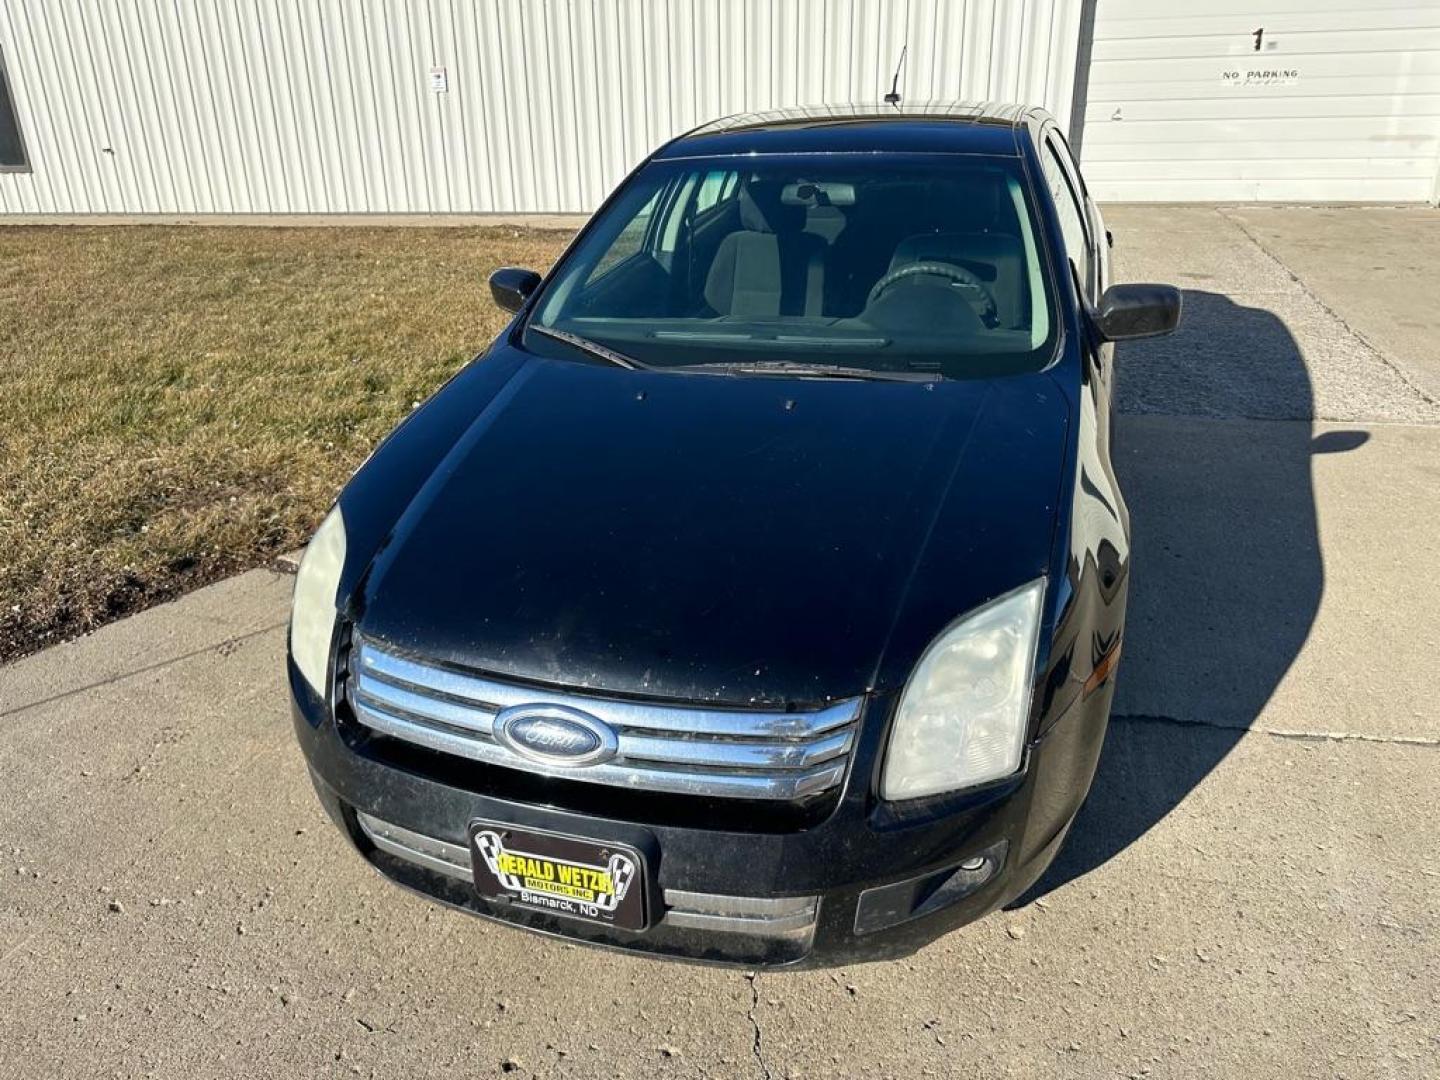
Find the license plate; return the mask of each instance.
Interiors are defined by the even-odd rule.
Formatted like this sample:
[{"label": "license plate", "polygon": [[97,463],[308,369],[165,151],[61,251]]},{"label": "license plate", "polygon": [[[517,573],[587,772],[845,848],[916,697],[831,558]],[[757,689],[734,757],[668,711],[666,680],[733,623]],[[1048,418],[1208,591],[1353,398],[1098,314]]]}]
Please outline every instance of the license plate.
[{"label": "license plate", "polygon": [[534,910],[637,931],[647,928],[646,868],[641,854],[628,846],[560,834],[519,828],[506,824],[474,820],[469,827],[475,887],[481,896]]}]

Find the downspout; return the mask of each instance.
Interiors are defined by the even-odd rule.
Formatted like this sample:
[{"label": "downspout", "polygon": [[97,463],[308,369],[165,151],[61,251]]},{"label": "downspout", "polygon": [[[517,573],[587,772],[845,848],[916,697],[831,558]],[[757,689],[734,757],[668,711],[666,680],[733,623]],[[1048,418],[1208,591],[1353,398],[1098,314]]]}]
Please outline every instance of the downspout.
[{"label": "downspout", "polygon": [[1067,141],[1077,164],[1082,161],[1083,139],[1086,107],[1088,102],[1088,86],[1094,39],[1094,29],[1097,0],[1082,0],[1078,31],[1077,48]]}]

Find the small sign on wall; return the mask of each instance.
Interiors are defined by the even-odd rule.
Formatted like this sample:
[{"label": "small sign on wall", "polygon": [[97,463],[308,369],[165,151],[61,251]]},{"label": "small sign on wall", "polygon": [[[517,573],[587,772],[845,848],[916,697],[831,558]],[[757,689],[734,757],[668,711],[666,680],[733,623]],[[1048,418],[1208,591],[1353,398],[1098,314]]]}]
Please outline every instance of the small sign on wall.
[{"label": "small sign on wall", "polygon": [[429,90],[434,93],[448,93],[448,75],[446,67],[432,67],[429,71]]},{"label": "small sign on wall", "polygon": [[1293,85],[1299,81],[1299,70],[1294,68],[1227,68],[1221,71],[1221,80],[1223,85],[1232,86],[1248,86]]}]

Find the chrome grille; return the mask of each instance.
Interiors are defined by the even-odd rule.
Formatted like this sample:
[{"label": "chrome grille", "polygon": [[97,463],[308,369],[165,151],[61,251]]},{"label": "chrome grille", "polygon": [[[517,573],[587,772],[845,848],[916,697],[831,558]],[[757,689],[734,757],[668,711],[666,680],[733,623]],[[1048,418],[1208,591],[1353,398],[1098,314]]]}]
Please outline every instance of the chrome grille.
[{"label": "chrome grille", "polygon": [[[748,799],[793,800],[830,790],[841,783],[855,739],[860,700],[852,699],[811,712],[781,712],[678,706],[551,691],[502,682],[403,656],[355,635],[347,693],[358,722],[372,730],[435,751],[548,776],[640,790]],[[522,705],[566,706],[595,716],[618,734],[618,753],[605,763],[584,766],[544,763],[521,756],[494,738],[495,717],[501,710]]]},{"label": "chrome grille", "polygon": [[[669,926],[809,943],[818,917],[819,896],[769,898],[734,896],[668,889],[662,890],[666,910],[660,921]],[[466,883],[474,881],[470,853],[466,847],[424,835],[358,811],[355,816],[362,831],[381,850],[420,867]]]}]

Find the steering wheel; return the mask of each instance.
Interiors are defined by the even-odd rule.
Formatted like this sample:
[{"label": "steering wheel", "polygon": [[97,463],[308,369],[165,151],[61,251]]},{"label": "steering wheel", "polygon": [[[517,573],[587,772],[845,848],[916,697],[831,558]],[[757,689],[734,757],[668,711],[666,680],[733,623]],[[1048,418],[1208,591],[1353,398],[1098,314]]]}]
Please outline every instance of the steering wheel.
[{"label": "steering wheel", "polygon": [[[921,262],[900,267],[884,275],[871,289],[866,302],[867,307],[874,303],[882,294],[898,282],[917,276],[937,276],[946,278],[972,294],[974,299],[982,300],[984,307],[978,314],[987,326],[994,326],[998,320],[998,306],[991,290],[973,272],[963,267],[939,262]],[[965,296],[966,301],[972,301],[972,296]]]}]

